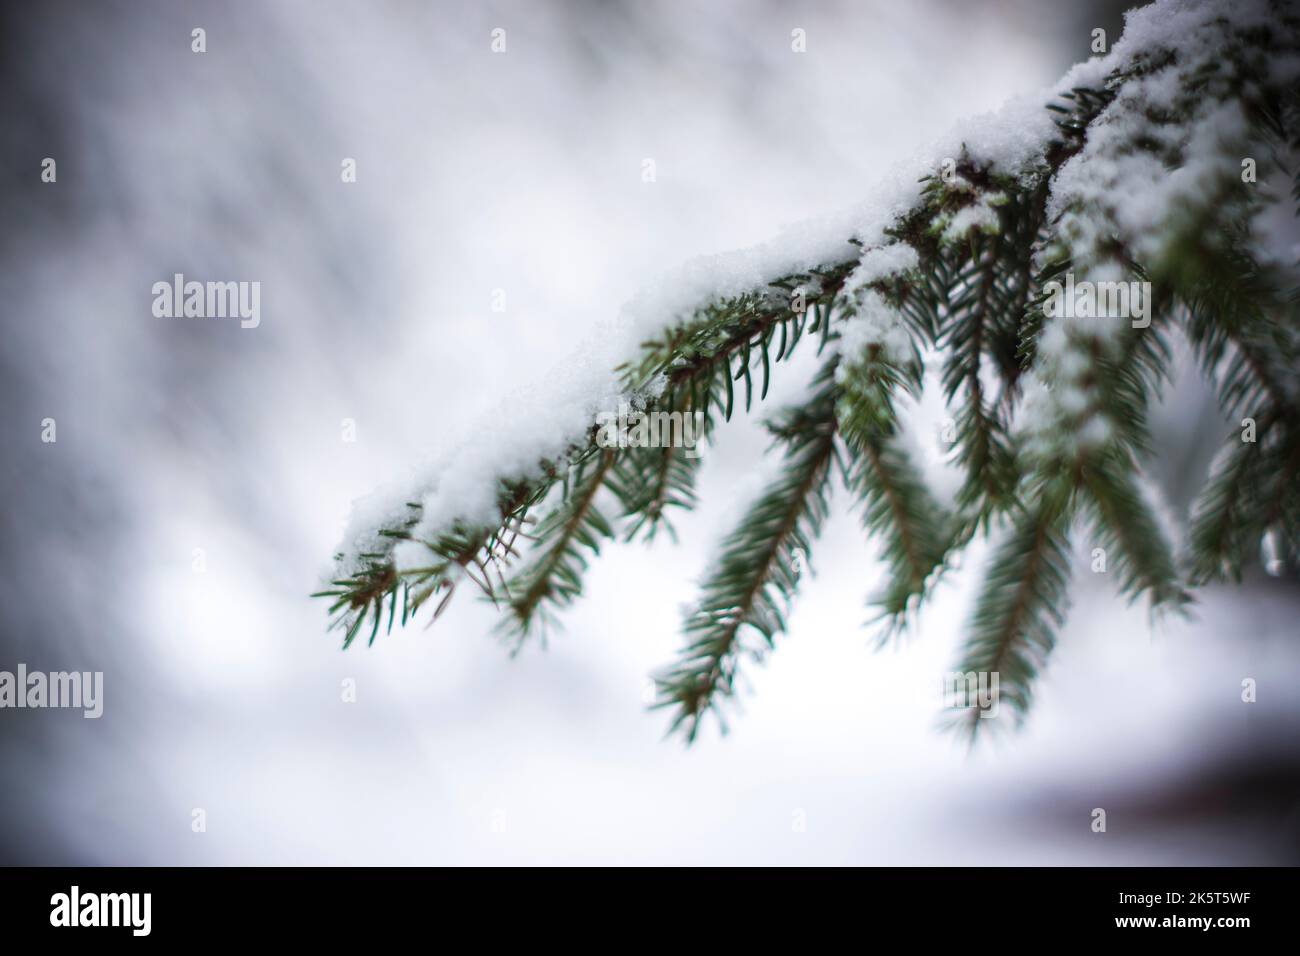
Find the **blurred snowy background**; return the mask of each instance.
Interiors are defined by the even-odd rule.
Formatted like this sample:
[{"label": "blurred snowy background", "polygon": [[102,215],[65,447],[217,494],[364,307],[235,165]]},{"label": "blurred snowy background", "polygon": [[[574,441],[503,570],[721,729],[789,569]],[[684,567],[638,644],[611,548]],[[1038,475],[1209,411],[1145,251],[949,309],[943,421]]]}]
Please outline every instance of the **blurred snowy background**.
[{"label": "blurred snowy background", "polygon": [[[954,122],[1046,85],[1087,52],[1095,25],[1118,37],[1120,9],[1108,4],[912,2],[275,3],[48,3],[3,13],[3,460],[0,668],[104,670],[105,717],[86,721],[75,711],[0,711],[5,786],[0,861],[35,863],[1250,863],[1294,861],[1300,853],[1300,656],[1295,585],[1258,575],[1240,589],[1207,594],[1194,621],[1149,628],[1144,609],[1123,607],[1103,576],[1076,575],[1073,611],[1025,729],[968,752],[937,729],[943,674],[955,658],[980,551],[941,590],[918,632],[899,648],[872,652],[863,601],[875,584],[874,552],[841,496],[783,643],[751,680],[726,739],[712,732],[687,752],[644,707],[647,676],[676,653],[679,616],[719,539],[762,478],[763,433],[745,422],[724,430],[705,460],[700,511],[677,522],[683,542],[608,548],[559,636],[510,660],[491,635],[494,611],[462,594],[432,630],[418,625],[343,654],[312,591],[342,532],[351,502],[473,426],[517,385],[538,379],[638,290],[685,259],[767,240],[784,225],[836,211]],[[1220,430],[1211,396],[1191,377],[1176,384],[1163,407],[1159,473],[1176,514]],[[262,282],[262,325],[153,318],[151,287],[173,275]],[[802,385],[793,368],[778,376],[770,408]],[[41,158],[57,158],[57,184],[39,182]],[[1092,808],[1108,810],[1108,833],[1089,832]],[[342,158],[357,159],[358,182],[340,183]],[[40,443],[43,418],[57,420],[58,443]],[[1258,680],[1258,703],[1241,703],[1244,677]],[[207,53],[190,52],[192,28],[207,30]],[[791,53],[791,29],[807,31],[807,54]],[[507,53],[489,51],[494,27],[507,30]],[[655,159],[657,182],[642,183],[642,159]],[[206,810],[207,832],[191,832],[193,809]],[[340,700],[343,680],[356,680],[357,703]],[[507,311],[492,312],[492,290],[506,290]],[[342,441],[342,420],[355,420],[357,441]]]}]

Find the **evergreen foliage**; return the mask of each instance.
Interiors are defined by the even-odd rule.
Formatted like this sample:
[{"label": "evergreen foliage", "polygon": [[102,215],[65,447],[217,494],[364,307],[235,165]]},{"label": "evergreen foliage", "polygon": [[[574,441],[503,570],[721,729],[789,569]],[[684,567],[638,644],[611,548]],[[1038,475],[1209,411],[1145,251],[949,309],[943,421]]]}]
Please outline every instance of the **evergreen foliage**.
[{"label": "evergreen foliage", "polygon": [[[1290,571],[1300,563],[1300,295],[1292,266],[1269,254],[1260,212],[1300,200],[1300,81],[1282,65],[1300,56],[1297,18],[1286,4],[1267,5],[1269,21],[1237,13],[1240,5],[1207,3],[1214,16],[1167,42],[1147,36],[1097,85],[1074,87],[1049,104],[1056,126],[1029,157],[1009,162],[966,150],[927,176],[912,207],[893,217],[878,243],[845,236],[843,256],[699,306],[649,341],[617,373],[646,410],[703,415],[705,434],[766,398],[771,377],[806,339],[823,360],[805,403],[774,415],[767,426],[783,457],[780,473],[727,537],[685,624],[685,647],[657,682],[659,702],[688,741],[734,692],[740,665],[773,649],[826,513],[834,476],[850,491],[886,571],[871,600],[875,630],[882,638],[907,625],[957,552],[978,534],[994,538],[957,671],[998,673],[1002,702],[1022,716],[1065,618],[1074,545],[1080,539],[1105,549],[1122,595],[1159,611],[1184,611],[1198,586],[1241,577],[1267,535]],[[454,522],[434,535],[419,534],[421,503],[379,532],[385,542],[422,541],[428,562],[400,567],[390,545],[356,555],[325,593],[348,645],[369,626],[370,639],[439,594],[435,617],[464,578],[499,603],[516,646],[580,594],[585,563],[616,534],[648,540],[693,506],[699,462],[679,448],[605,448],[593,426],[587,438],[527,472],[497,478],[498,521],[487,526]],[[1186,550],[1179,552],[1152,502],[1144,466],[1152,452],[1148,415],[1173,367],[1174,343],[1188,342],[1233,426],[1194,509]],[[909,453],[899,403],[919,392],[932,362],[954,425],[951,461],[964,475],[951,508],[938,501]],[[1148,325],[1115,318],[1064,318],[1052,306],[1051,284],[1068,279],[1149,282]],[[1195,186],[1133,223],[1131,205],[1143,196],[1141,175],[1185,175]],[[1264,184],[1282,174],[1294,177],[1294,193],[1279,196]],[[1246,157],[1258,164],[1258,183],[1239,174]],[[1253,420],[1254,441],[1241,440],[1243,419]]]}]

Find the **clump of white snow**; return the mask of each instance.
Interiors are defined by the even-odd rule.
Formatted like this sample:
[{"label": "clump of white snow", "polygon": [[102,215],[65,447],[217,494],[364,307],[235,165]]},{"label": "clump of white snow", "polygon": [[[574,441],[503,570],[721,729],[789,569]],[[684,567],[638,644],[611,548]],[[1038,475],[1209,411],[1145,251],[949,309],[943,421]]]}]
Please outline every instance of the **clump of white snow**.
[{"label": "clump of white snow", "polygon": [[995,234],[999,229],[997,206],[1005,203],[1006,197],[1004,193],[996,192],[983,196],[976,202],[957,211],[943,228],[942,236],[944,241],[951,243],[963,241],[974,231]]},{"label": "clump of white snow", "polygon": [[854,316],[844,326],[837,344],[839,352],[849,361],[862,354],[868,347],[879,346],[888,364],[903,365],[912,358],[911,338],[898,313],[878,292],[867,288],[859,296]]},{"label": "clump of white snow", "polygon": [[846,283],[845,291],[851,294],[860,288],[915,269],[919,264],[919,255],[912,246],[901,242],[866,250]]}]

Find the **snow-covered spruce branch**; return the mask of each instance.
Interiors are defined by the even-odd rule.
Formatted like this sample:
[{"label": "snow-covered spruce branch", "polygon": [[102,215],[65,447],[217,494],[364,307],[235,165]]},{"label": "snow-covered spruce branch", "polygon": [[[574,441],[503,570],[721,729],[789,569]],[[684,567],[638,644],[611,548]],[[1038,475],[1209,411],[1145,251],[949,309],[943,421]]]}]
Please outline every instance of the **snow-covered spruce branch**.
[{"label": "snow-covered spruce branch", "polygon": [[834,366],[831,362],[820,372],[813,396],[805,405],[786,410],[769,423],[769,431],[785,451],[784,468],[767,492],[749,509],[740,525],[725,540],[714,570],[703,584],[698,606],[685,622],[687,645],[676,664],[657,680],[660,705],[674,708],[673,728],[682,727],[688,741],[694,739],[705,713],[718,710],[721,697],[733,694],[736,669],[743,654],[757,657],[773,647],[777,635],[785,630],[784,609],[795,593],[802,569],[828,511],[832,466],[840,456],[836,440]]},{"label": "snow-covered spruce branch", "polygon": [[[808,227],[755,250],[692,264],[623,312],[629,346],[612,375],[592,377],[593,362],[551,402],[553,430],[483,437],[417,484],[358,511],[327,594],[346,645],[438,597],[434,617],[467,579],[505,608],[504,625],[521,642],[539,620],[580,596],[586,559],[619,532],[648,539],[694,503],[698,461],[680,448],[609,442],[598,415],[624,403],[653,416],[698,416],[703,435],[766,396],[770,378],[806,338],[825,356],[809,400],[768,423],[784,455],[784,469],[727,539],[688,621],[683,655],[658,680],[660,700],[689,739],[733,691],[740,663],[773,648],[799,580],[796,555],[806,555],[825,517],[829,485],[836,472],[862,507],[864,526],[881,551],[886,576],[873,599],[883,634],[909,621],[954,554],[978,533],[999,539],[976,602],[959,671],[997,673],[1003,702],[1021,716],[1065,617],[1072,535],[1082,528],[1111,555],[1122,595],[1178,611],[1190,603],[1190,587],[1240,574],[1265,535],[1284,564],[1300,562],[1300,443],[1296,263],[1266,215],[1300,199],[1300,29],[1291,3],[1162,0],[1128,15],[1125,34],[1109,53],[1075,67],[1053,90],[976,121],[841,219]],[[1189,553],[1178,555],[1150,500],[1142,464],[1150,453],[1148,410],[1170,373],[1173,338],[1185,337],[1221,395],[1224,413],[1244,426],[1231,434],[1194,511]],[[920,390],[932,361],[952,417],[953,463],[964,475],[951,509],[940,504],[907,453],[899,402]]]}]

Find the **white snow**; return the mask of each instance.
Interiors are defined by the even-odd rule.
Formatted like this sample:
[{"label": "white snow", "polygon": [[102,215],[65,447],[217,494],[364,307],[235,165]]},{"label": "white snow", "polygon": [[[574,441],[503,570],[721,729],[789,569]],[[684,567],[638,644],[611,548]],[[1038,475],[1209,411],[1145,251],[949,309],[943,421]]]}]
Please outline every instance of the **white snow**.
[{"label": "white snow", "polygon": [[[542,460],[559,460],[572,444],[583,442],[599,411],[618,407],[620,401],[644,401],[645,396],[625,393],[611,370],[626,351],[619,352],[617,344],[626,341],[626,329],[611,328],[610,334],[597,336],[570,362],[554,371],[545,381],[533,385],[506,399],[461,442],[437,458],[410,484],[396,484],[355,505],[345,537],[343,565],[333,573],[352,573],[367,563],[358,556],[369,551],[385,552],[393,547],[392,540],[378,536],[378,528],[395,525],[412,514],[406,502],[421,502],[423,511],[413,533],[419,539],[431,540],[458,519],[471,524],[493,524],[497,519],[497,479],[538,476]],[[393,552],[402,570],[428,565],[429,550],[419,543],[407,543]]]},{"label": "white snow", "polygon": [[996,209],[997,200],[1004,197],[999,192],[957,211],[945,227],[943,233],[944,240],[948,242],[958,242],[964,240],[973,231],[995,233],[999,225]]},{"label": "white snow", "polygon": [[[877,291],[866,289],[861,292],[853,319],[845,324],[837,346],[839,353],[847,357],[859,356],[869,345],[880,345],[889,364],[898,365],[906,363],[911,356],[911,338],[896,309],[892,308]],[[842,375],[845,369],[843,364],[837,370],[837,375]]]},{"label": "white snow", "polygon": [[919,264],[919,256],[915,249],[906,243],[895,243],[890,245],[869,249],[862,255],[857,266],[846,283],[846,292],[851,293],[862,287],[872,284],[888,277],[900,274],[916,268]]}]

